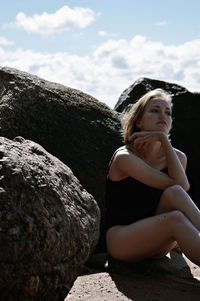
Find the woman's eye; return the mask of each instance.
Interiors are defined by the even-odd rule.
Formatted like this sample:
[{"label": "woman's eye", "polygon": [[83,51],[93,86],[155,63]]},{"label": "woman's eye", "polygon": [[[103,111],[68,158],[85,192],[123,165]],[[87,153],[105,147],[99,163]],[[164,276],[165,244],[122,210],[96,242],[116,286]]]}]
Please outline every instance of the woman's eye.
[{"label": "woman's eye", "polygon": [[156,109],[152,109],[151,112],[155,113],[160,112]]}]

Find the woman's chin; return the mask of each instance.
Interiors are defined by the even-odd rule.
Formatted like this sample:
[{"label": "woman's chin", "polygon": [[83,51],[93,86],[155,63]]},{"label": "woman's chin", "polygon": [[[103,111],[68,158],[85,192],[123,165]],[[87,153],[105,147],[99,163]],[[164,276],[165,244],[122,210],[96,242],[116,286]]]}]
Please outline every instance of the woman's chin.
[{"label": "woman's chin", "polygon": [[159,131],[163,132],[167,134],[169,133],[169,127],[167,125],[163,124],[160,124],[156,126],[156,130]]}]

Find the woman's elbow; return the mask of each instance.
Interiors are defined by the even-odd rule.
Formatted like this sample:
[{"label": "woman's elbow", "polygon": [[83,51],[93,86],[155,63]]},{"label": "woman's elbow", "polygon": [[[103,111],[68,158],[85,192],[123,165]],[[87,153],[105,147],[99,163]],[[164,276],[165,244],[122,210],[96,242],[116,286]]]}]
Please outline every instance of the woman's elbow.
[{"label": "woman's elbow", "polygon": [[171,186],[177,185],[181,186],[183,190],[188,191],[190,189],[190,185],[188,181],[187,181],[183,183],[178,183],[175,181],[171,181],[171,182],[168,186],[168,187]]},{"label": "woman's elbow", "polygon": [[188,181],[187,181],[183,183],[178,183],[180,184],[176,183],[181,186],[183,190],[188,191],[190,189],[190,185]]},{"label": "woman's elbow", "polygon": [[186,183],[182,186],[185,191],[188,191],[190,189],[190,185],[188,181],[187,183]]}]

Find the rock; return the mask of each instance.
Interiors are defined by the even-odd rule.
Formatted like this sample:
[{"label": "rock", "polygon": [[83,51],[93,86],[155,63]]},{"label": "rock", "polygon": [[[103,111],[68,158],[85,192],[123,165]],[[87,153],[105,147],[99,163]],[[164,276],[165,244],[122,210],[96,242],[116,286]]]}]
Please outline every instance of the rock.
[{"label": "rock", "polygon": [[[68,167],[58,159],[51,155],[39,145],[31,141],[18,137],[12,141],[0,136],[0,205],[1,209],[0,216],[0,292],[1,300],[27,300],[38,300],[45,301],[64,300],[87,259],[97,244],[99,233],[100,212],[97,204],[93,197],[84,189]],[[65,152],[70,152],[67,148]]]},{"label": "rock", "polygon": [[[98,269],[102,271],[106,271],[110,273],[114,273],[122,275],[126,275],[131,277],[131,275],[135,274],[135,276],[150,274],[153,278],[155,273],[164,274],[168,273],[173,274],[181,274],[185,273],[185,277],[188,272],[189,268],[188,264],[188,260],[184,259],[182,254],[172,251],[168,254],[169,255],[159,259],[147,259],[143,261],[137,262],[130,262],[120,261],[113,258],[107,253],[92,254],[86,264],[84,269],[91,268]],[[189,261],[190,266],[195,265]],[[195,267],[199,270],[197,266]]]},{"label": "rock", "polygon": [[183,87],[176,84],[147,78],[139,79],[124,91],[119,98],[119,99],[114,109],[118,112],[126,112],[127,108],[148,91],[158,88],[162,88],[163,89],[172,95],[173,103],[173,127],[171,131],[171,138],[173,146],[181,150],[186,153],[188,160],[187,172],[191,186],[189,193],[196,203],[200,208],[199,172],[200,168],[199,152],[200,146],[200,139],[199,141],[200,131],[199,115],[200,107],[200,93],[192,93]]},{"label": "rock", "polygon": [[0,135],[12,139],[18,135],[38,143],[44,147],[47,151],[54,155],[70,167],[75,175],[87,191],[92,194],[99,204],[100,208],[104,208],[104,193],[105,177],[109,160],[113,152],[122,142],[120,132],[120,122],[117,113],[112,110],[107,106],[91,96],[80,91],[58,84],[47,81],[33,75],[10,68],[0,68]]},{"label": "rock", "polygon": [[156,80],[148,78],[141,78],[136,81],[133,84],[123,91],[119,98],[119,99],[116,104],[114,109],[118,112],[122,112],[126,110],[128,106],[134,103],[143,95],[149,91],[153,90],[154,89],[159,88],[163,89],[168,92],[173,96],[181,96],[179,95],[190,93],[188,90],[181,86],[174,83],[170,83],[158,80]]},{"label": "rock", "polygon": [[43,146],[46,150],[58,158],[71,168],[74,174],[79,180],[85,189],[94,196],[101,210],[102,220],[102,225],[104,224],[105,190],[105,180],[109,161],[115,149],[121,146],[122,142],[120,132],[120,123],[118,114],[105,105],[89,95],[77,90],[54,83],[46,81],[38,77],[10,68],[0,68],[0,135],[12,139],[18,135],[36,142]]}]

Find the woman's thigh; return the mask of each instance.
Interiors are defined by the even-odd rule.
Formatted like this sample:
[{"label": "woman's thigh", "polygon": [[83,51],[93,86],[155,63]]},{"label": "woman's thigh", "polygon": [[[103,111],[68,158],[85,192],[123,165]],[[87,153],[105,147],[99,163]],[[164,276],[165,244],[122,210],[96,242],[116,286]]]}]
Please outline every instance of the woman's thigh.
[{"label": "woman's thigh", "polygon": [[174,247],[175,243],[175,239],[172,234],[172,231],[170,225],[170,221],[173,216],[175,211],[171,211],[173,212],[166,213],[141,220],[129,225],[125,226],[115,226],[109,229],[106,234],[107,248],[111,256],[115,258],[120,260],[137,261],[153,257],[161,257],[165,255]]}]

